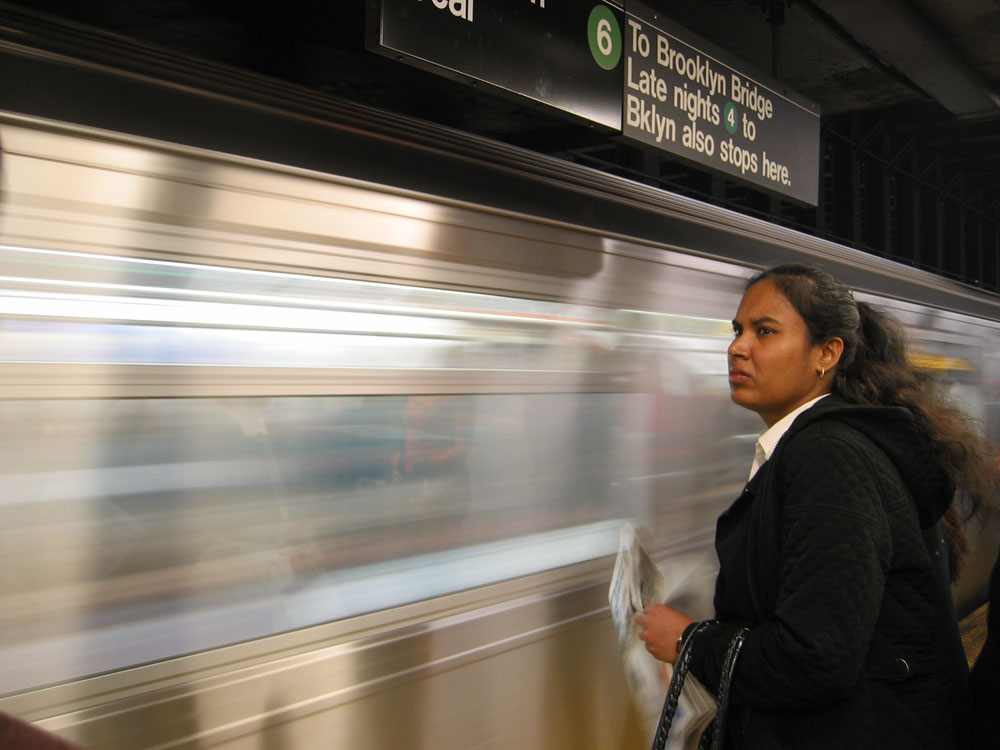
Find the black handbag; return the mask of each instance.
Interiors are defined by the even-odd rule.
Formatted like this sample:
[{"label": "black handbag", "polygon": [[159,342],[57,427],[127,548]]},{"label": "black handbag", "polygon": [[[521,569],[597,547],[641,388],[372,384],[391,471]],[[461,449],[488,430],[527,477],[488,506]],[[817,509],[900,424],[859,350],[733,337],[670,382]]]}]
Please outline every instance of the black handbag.
[{"label": "black handbag", "polygon": [[[724,741],[726,717],[733,671],[745,638],[750,631],[743,627],[731,640],[726,653],[716,698],[717,706],[715,715],[703,733],[699,741],[698,750],[721,750]],[[698,624],[684,642],[673,671],[660,719],[653,739],[652,750],[664,750],[690,664],[691,656],[691,644],[697,636],[717,621],[705,621]]]}]

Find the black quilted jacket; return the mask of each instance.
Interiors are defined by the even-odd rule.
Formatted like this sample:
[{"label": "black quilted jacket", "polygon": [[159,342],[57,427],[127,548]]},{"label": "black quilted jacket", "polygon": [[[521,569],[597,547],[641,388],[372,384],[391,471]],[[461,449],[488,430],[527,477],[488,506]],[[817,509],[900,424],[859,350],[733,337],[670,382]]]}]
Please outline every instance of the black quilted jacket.
[{"label": "black quilted jacket", "polygon": [[985,750],[995,750],[1000,747],[1000,554],[995,561],[989,588],[989,600],[991,604],[988,612],[987,637],[973,669],[970,682],[978,727],[981,735],[980,746]]},{"label": "black quilted jacket", "polygon": [[715,691],[724,654],[733,633],[742,625],[751,628],[734,674],[726,744],[727,748],[801,750],[929,749],[968,748],[963,733],[968,725],[967,671],[947,583],[947,556],[937,523],[952,497],[954,487],[906,409],[855,406],[832,394],[799,416],[739,499],[719,520],[716,543],[721,561],[714,608],[719,622],[700,634],[692,645],[692,672]]}]

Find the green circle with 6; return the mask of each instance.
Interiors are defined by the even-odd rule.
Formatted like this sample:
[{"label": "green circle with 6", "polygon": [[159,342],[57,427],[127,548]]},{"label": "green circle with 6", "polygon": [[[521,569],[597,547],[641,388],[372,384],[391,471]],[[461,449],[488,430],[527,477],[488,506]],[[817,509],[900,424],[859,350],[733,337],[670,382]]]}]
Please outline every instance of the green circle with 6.
[{"label": "green circle with 6", "polygon": [[606,70],[612,70],[617,66],[620,60],[622,51],[622,37],[619,24],[612,10],[604,5],[596,5],[591,12],[588,21],[588,39],[592,55],[600,67]]}]

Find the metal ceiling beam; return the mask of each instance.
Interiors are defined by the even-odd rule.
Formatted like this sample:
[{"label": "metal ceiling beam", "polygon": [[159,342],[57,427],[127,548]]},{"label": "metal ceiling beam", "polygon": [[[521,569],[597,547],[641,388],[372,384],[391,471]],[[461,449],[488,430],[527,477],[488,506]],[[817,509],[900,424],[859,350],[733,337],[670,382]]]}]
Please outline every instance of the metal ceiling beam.
[{"label": "metal ceiling beam", "polygon": [[901,0],[871,0],[863,3],[856,0],[811,0],[812,4],[840,25],[843,30],[868,49],[886,65],[895,69],[956,116],[967,117],[990,115],[1000,117],[1000,97],[979,74],[944,43],[938,33]]}]

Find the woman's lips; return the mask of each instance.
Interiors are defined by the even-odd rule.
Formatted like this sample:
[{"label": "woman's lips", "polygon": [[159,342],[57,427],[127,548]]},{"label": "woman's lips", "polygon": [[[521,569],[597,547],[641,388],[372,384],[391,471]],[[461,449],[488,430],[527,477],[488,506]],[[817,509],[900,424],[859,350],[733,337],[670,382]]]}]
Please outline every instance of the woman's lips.
[{"label": "woman's lips", "polygon": [[750,375],[738,370],[731,370],[729,373],[729,381],[730,385],[735,385],[744,383],[750,380]]}]

